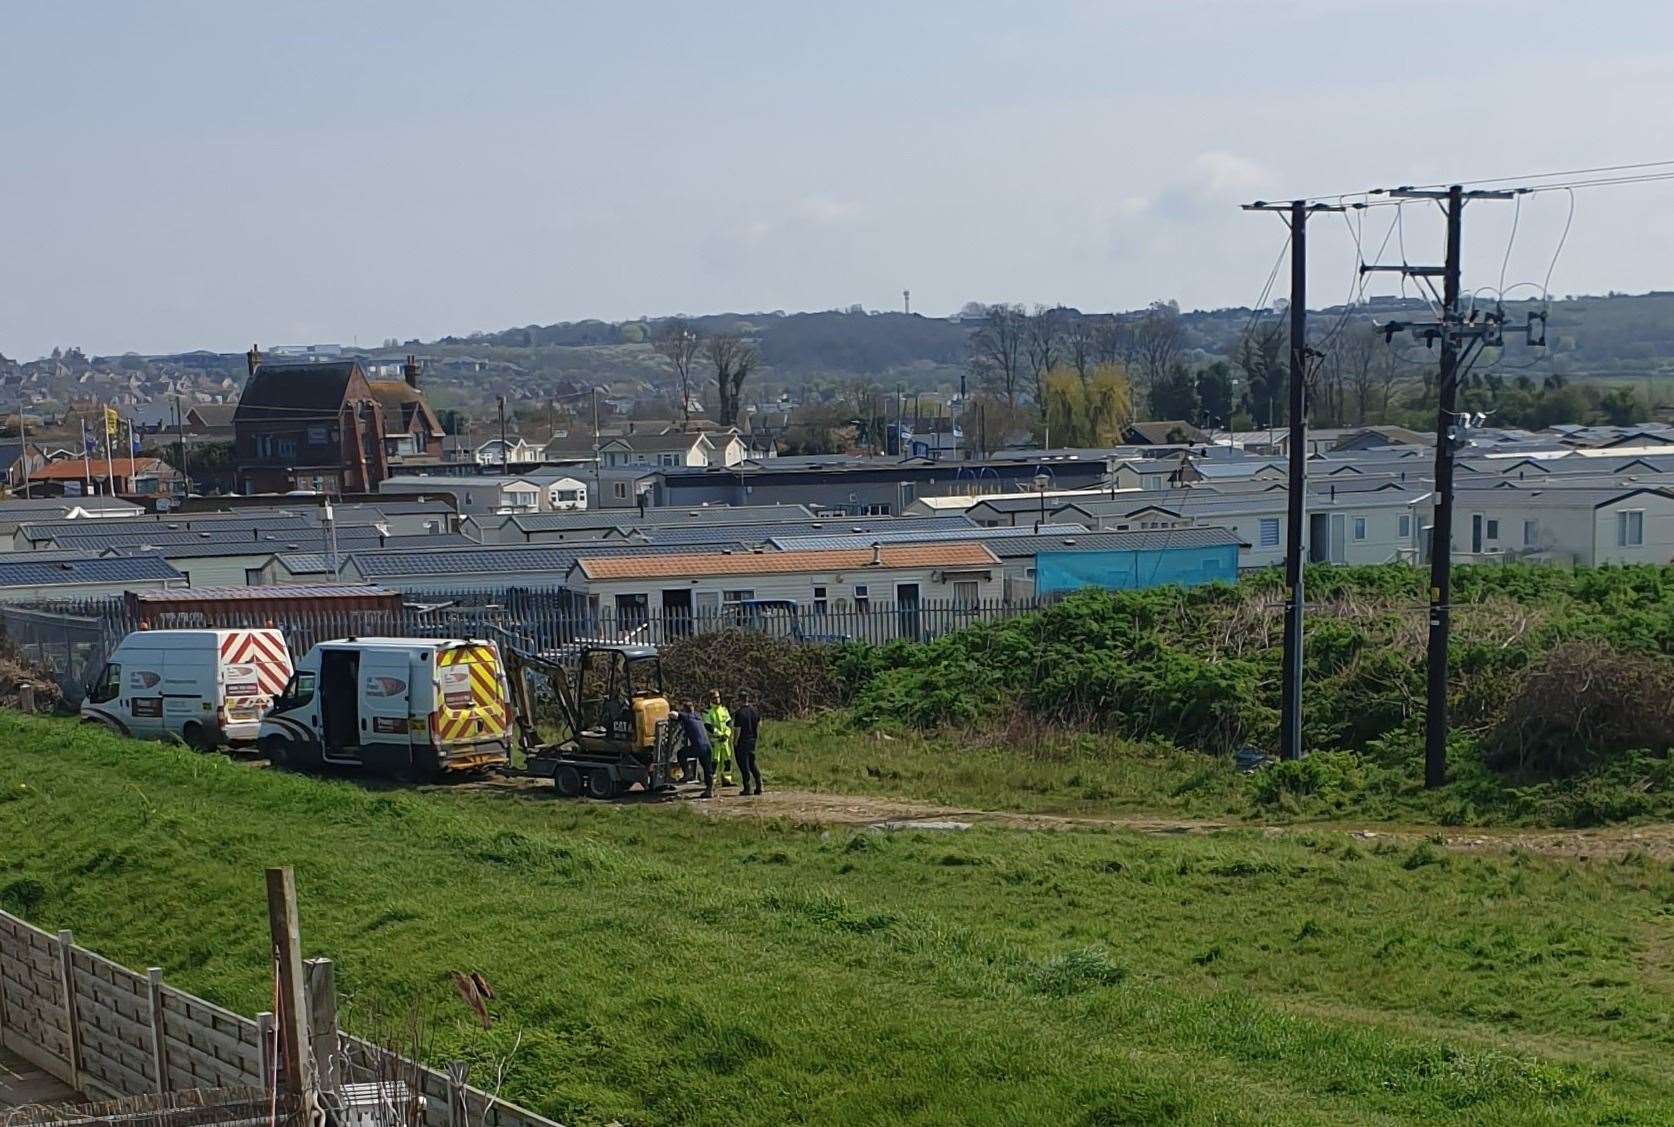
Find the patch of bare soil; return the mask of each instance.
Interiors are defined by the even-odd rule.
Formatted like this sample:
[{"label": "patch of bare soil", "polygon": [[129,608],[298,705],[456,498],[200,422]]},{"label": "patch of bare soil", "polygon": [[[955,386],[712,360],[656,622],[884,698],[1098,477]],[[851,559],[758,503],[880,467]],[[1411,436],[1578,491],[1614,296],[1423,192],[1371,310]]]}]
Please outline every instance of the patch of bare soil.
[{"label": "patch of bare soil", "polygon": [[713,799],[701,800],[695,785],[656,795],[635,791],[609,802],[557,798],[548,780],[516,775],[487,775],[419,789],[486,793],[569,802],[584,801],[619,808],[638,806],[684,807],[706,817],[788,821],[799,825],[891,829],[958,830],[977,825],[1036,831],[1101,829],[1153,834],[1207,834],[1235,830],[1254,830],[1273,837],[1318,833],[1344,833],[1371,845],[1383,840],[1407,846],[1428,840],[1460,852],[1521,852],[1577,862],[1613,861],[1637,854],[1657,862],[1674,862],[1674,824],[1621,826],[1584,830],[1494,828],[1484,829],[1308,823],[1281,825],[1140,815],[1097,816],[1040,814],[961,808],[902,798],[769,789],[761,796],[743,796],[735,789],[718,789]]}]

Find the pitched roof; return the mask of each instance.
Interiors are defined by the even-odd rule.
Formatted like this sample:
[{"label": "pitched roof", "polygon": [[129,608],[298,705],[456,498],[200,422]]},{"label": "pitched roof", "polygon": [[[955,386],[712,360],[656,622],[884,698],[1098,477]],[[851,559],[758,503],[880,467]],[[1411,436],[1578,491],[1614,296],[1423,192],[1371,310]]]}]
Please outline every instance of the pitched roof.
[{"label": "pitched roof", "polygon": [[930,567],[991,567],[999,560],[981,543],[963,542],[931,545],[895,545],[839,551],[818,551],[681,554],[656,557],[608,557],[583,556],[575,564],[588,578],[600,580],[674,577],[813,573],[854,570],[874,566],[889,568]]},{"label": "pitched roof", "polygon": [[231,427],[238,404],[198,404],[190,407],[187,412],[188,418],[195,416],[202,426],[210,428],[222,428]]},{"label": "pitched roof", "polygon": [[[90,468],[93,478],[104,477],[107,466],[106,459],[96,458],[85,464],[80,458],[49,463],[38,468],[30,474],[30,479],[38,481],[65,481],[82,479]],[[173,473],[172,467],[157,457],[143,457],[135,458],[117,457],[109,461],[109,468],[116,476],[124,478],[153,473]]]},{"label": "pitched roof", "polygon": [[435,437],[444,433],[428,406],[422,392],[402,380],[390,381],[370,381],[369,386],[374,397],[379,403],[384,414],[384,429],[404,431],[410,429],[413,415],[417,413],[424,416],[427,431]]},{"label": "pitched roof", "polygon": [[724,442],[730,440],[730,436],[695,432],[671,432],[662,434],[647,434],[637,433],[601,439],[601,448],[621,446],[636,452],[654,452],[687,451],[700,442],[712,444],[714,439],[720,439]]},{"label": "pitched roof", "polygon": [[[1161,420],[1132,423],[1123,435],[1130,439],[1136,435],[1149,445],[1176,445],[1182,442],[1191,443],[1207,441],[1207,435],[1185,420]],[[1183,439],[1169,436],[1176,434],[1183,435]]]},{"label": "pitched roof", "polygon": [[0,563],[0,588],[36,587],[154,581],[185,578],[164,559],[152,557],[87,557],[80,559],[62,559],[50,563],[27,560],[8,560]]},{"label": "pitched roof", "polygon": [[313,414],[325,419],[334,418],[341,408],[351,381],[359,374],[364,379],[357,361],[285,363],[265,362],[258,366],[243,391],[234,418],[236,423],[273,418],[301,419]]}]

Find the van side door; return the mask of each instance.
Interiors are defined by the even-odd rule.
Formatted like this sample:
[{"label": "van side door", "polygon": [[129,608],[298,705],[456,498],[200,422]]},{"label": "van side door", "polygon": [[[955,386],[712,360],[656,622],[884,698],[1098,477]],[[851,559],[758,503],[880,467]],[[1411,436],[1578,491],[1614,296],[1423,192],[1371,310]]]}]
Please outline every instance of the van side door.
[{"label": "van side door", "polygon": [[363,654],[360,666],[361,700],[361,759],[367,766],[400,771],[411,765],[411,737],[409,715],[412,671],[407,653],[370,651]]},{"label": "van side door", "polygon": [[132,649],[122,655],[123,669],[117,697],[106,705],[128,724],[130,733],[137,737],[156,738],[166,733],[165,713],[168,705],[166,675],[167,654],[161,650]]}]

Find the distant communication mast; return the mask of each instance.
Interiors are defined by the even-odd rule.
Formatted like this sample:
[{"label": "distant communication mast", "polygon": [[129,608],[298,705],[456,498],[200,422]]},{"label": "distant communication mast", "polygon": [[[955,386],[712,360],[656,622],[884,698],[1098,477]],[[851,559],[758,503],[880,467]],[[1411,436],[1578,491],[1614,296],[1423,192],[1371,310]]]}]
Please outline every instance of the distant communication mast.
[{"label": "distant communication mast", "polygon": [[911,311],[910,302],[910,290],[905,288],[902,292],[903,296],[904,313],[910,315]]}]

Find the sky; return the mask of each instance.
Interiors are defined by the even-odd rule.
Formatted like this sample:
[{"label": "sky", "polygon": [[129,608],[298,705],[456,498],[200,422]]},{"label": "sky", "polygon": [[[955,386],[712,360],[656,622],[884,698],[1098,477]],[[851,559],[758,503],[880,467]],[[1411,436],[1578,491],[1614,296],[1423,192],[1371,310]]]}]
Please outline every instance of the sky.
[{"label": "sky", "polygon": [[[975,299],[1115,310],[1173,298],[1184,308],[1247,305],[1258,299],[1285,243],[1279,218],[1240,212],[1241,202],[1674,159],[1674,4],[1625,0],[1496,4],[1457,0],[1176,0],[1169,2],[636,3],[168,0],[4,3],[0,92],[0,353],[25,360],[65,345],[103,354],[422,338],[581,318],[867,306],[944,315]],[[1465,222],[1466,288],[1545,282],[1555,294],[1674,288],[1674,182],[1576,191],[1572,220],[1564,192],[1469,205]],[[1310,227],[1310,305],[1351,297],[1359,255],[1439,262],[1442,229],[1434,206],[1410,207],[1319,218]],[[1394,277],[1380,277],[1366,293],[1399,292]]]}]

